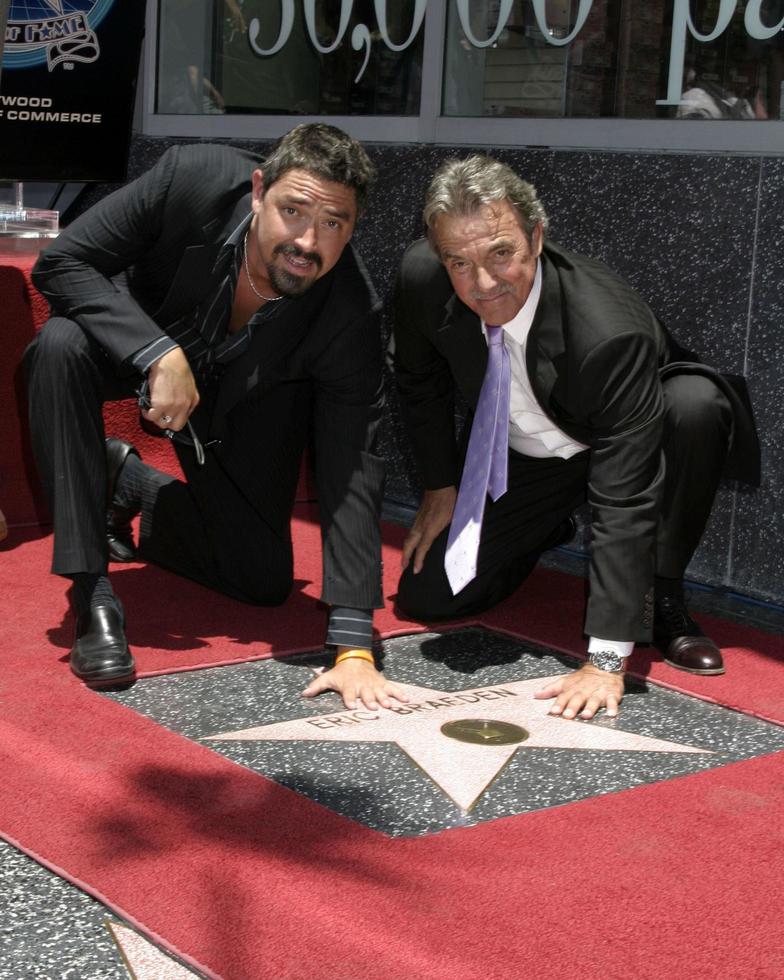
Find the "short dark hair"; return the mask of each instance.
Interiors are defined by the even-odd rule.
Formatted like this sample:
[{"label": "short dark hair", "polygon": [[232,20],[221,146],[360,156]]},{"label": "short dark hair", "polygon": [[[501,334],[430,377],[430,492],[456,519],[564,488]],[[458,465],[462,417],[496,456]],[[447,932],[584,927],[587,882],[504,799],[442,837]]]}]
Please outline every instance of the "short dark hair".
[{"label": "short dark hair", "polygon": [[354,189],[358,211],[362,212],[377,172],[361,144],[337,127],[322,123],[305,123],[297,126],[279,140],[266,158],[262,166],[265,189],[269,188],[288,171],[295,169],[305,170],[323,179],[342,184]]}]

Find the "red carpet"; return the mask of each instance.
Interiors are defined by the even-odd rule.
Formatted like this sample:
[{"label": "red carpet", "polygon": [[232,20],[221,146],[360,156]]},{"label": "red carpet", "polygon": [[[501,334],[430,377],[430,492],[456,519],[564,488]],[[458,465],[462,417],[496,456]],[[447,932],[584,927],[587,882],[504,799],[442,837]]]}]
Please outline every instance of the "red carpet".
[{"label": "red carpet", "polygon": [[[11,762],[33,758],[4,793],[3,824],[8,837],[93,892],[145,931],[204,970],[228,980],[331,977],[360,980],[464,980],[586,976],[638,978],[780,978],[784,932],[775,897],[781,891],[784,772],[781,755],[560,808],[416,840],[390,840],[330,812],[148,722],[102,706],[91,714],[90,735],[77,714],[70,714],[55,734],[48,728],[12,738],[18,719],[3,721],[3,744]],[[66,738],[78,741],[80,759],[99,758],[100,764],[64,760],[61,745]],[[36,698],[38,711],[47,716],[52,704]],[[31,805],[45,810],[31,820]],[[106,740],[107,721],[117,734]]]},{"label": "red carpet", "polygon": [[33,466],[27,434],[26,410],[20,364],[22,353],[34,334],[36,327],[46,319],[48,308],[44,300],[29,284],[29,275],[32,262],[32,256],[12,257],[0,255],[0,305],[3,330],[3,354],[0,360],[0,392],[3,410],[0,414],[0,506],[9,524],[37,522],[43,513],[42,501],[33,472]]},{"label": "red carpet", "polygon": [[[393,840],[355,824],[83,688],[60,662],[71,642],[61,583],[46,575],[51,540],[17,530],[6,544],[0,567],[3,613],[0,643],[0,835],[101,899],[142,931],[208,974],[231,980],[320,980],[324,977],[371,980],[464,980],[583,976],[643,978],[732,976],[736,980],[784,976],[784,926],[777,907],[783,864],[784,753],[558,808],[415,840]],[[143,674],[159,673],[319,647],[325,618],[310,597],[318,592],[318,534],[306,512],[296,522],[298,593],[280,610],[258,610],[221,598],[151,567],[117,568],[118,589],[128,608],[132,642]],[[723,679],[682,676],[638,653],[637,664],[649,677],[784,723],[784,684],[781,639],[719,622],[708,624],[725,649],[730,669]],[[564,650],[580,650],[582,582],[541,571],[515,596],[482,620],[484,624]],[[389,528],[385,563],[390,593],[397,573],[400,529]],[[412,631],[388,609],[377,620],[384,633]]]}]

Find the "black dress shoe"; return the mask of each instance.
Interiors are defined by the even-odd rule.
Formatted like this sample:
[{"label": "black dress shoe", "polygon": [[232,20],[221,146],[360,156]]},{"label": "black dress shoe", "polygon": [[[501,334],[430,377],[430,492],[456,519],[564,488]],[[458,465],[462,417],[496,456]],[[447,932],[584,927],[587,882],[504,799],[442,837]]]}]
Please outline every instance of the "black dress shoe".
[{"label": "black dress shoe", "polygon": [[110,561],[126,563],[137,560],[137,553],[133,538],[131,523],[138,511],[116,505],[113,501],[118,477],[129,455],[139,456],[138,451],[129,443],[116,438],[107,438],[106,443],[107,487],[107,501],[106,534]]},{"label": "black dress shoe", "polygon": [[574,538],[577,532],[577,524],[573,517],[570,516],[555,528],[550,537],[546,541],[543,550],[546,551],[565,544]]},{"label": "black dress shoe", "polygon": [[725,672],[721,651],[718,647],[700,628],[689,615],[682,599],[670,596],[656,599],[654,609],[654,642],[663,654],[665,662],[678,669],[701,675],[717,675]]},{"label": "black dress shoe", "polygon": [[70,669],[90,688],[104,688],[128,683],[135,678],[135,666],[124,632],[124,615],[119,604],[108,603],[94,606],[78,617],[75,642],[70,654]]}]

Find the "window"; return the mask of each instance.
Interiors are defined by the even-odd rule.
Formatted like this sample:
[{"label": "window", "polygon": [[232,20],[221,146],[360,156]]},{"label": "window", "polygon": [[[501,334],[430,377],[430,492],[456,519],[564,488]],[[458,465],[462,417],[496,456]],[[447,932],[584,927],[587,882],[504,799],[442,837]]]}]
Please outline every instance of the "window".
[{"label": "window", "polygon": [[715,0],[630,2],[626,0],[517,0],[484,3],[451,3],[448,12],[442,112],[448,116],[485,116],[658,119],[780,119],[784,61],[784,32],[778,26],[784,16],[784,0],[744,4]]},{"label": "window", "polygon": [[373,2],[263,0],[160,0],[157,112],[171,114],[391,115],[408,116],[419,114],[423,33],[421,26],[427,5],[420,0],[400,0],[380,5],[380,18]]},{"label": "window", "polygon": [[153,136],[275,138],[303,118],[328,117],[363,141],[491,145],[530,145],[780,153],[784,140],[784,0],[150,0],[148,27],[157,42],[146,54],[147,95],[143,129]]}]

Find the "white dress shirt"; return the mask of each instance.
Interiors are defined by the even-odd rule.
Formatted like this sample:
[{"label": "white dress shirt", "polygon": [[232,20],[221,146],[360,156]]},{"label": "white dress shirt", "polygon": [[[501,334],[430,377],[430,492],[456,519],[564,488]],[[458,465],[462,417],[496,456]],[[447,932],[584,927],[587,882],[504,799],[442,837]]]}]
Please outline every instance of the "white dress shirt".
[{"label": "white dress shirt", "polygon": [[[542,280],[542,263],[538,260],[532,289],[525,303],[513,320],[503,326],[505,346],[510,358],[511,376],[509,446],[520,454],[536,458],[558,457],[567,459],[589,447],[574,440],[556,426],[554,422],[545,414],[535,397],[526,368],[526,346],[528,337],[541,296]],[[482,320],[482,330],[487,339],[486,324]]]}]

